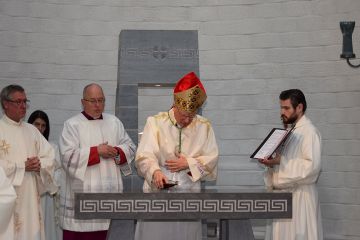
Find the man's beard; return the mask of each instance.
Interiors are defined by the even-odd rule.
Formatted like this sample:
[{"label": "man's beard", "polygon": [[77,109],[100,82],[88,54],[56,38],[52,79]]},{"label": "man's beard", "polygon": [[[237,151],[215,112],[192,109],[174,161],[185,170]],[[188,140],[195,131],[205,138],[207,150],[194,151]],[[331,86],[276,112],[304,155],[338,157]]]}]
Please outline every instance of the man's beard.
[{"label": "man's beard", "polygon": [[281,118],[284,125],[294,124],[297,120],[298,118],[298,114],[294,113],[288,118],[287,118],[283,115],[281,115]]}]

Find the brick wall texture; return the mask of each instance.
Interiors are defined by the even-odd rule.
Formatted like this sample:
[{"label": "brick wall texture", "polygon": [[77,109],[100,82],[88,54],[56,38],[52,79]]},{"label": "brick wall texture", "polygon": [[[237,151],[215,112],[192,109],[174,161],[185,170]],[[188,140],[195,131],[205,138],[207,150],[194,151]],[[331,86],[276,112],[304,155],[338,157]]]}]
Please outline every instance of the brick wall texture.
[{"label": "brick wall texture", "polygon": [[[360,0],[354,0],[150,0],[1,0],[0,5],[0,87],[15,83],[24,86],[31,103],[28,112],[41,108],[49,114],[51,122],[51,141],[57,141],[64,121],[81,109],[80,100],[83,86],[94,81],[102,85],[107,96],[106,111],[114,114],[115,92],[117,79],[118,43],[120,30],[127,29],[198,30],[199,36],[200,74],[208,93],[208,100],[203,112],[212,122],[216,133],[221,154],[217,186],[263,189],[262,168],[248,157],[271,128],[280,126],[278,95],[280,91],[290,88],[301,88],[308,99],[308,115],[323,135],[322,173],[318,183],[326,239],[352,240],[360,239],[360,112],[360,69],[352,69],[340,58],[342,39],[338,21],[353,20],[360,24]],[[360,28],[354,27],[354,52],[360,55]],[[256,230],[262,233],[263,229],[260,223]]]}]

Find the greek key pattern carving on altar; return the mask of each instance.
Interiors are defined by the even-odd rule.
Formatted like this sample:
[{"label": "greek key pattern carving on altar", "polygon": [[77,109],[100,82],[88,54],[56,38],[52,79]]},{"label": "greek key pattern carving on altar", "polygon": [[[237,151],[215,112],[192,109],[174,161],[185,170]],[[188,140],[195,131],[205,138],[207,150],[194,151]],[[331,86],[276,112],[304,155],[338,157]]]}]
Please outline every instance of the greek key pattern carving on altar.
[{"label": "greek key pattern carving on altar", "polygon": [[96,200],[91,199],[87,200],[80,200],[80,212],[95,213],[108,213],[110,212],[125,213],[135,212],[140,213],[174,213],[179,212],[223,213],[234,213],[239,212],[247,213],[256,212],[260,213],[271,212],[287,212],[288,208],[288,203],[286,199],[257,200],[235,199],[208,199],[204,200],[200,199],[155,199],[117,200]]}]

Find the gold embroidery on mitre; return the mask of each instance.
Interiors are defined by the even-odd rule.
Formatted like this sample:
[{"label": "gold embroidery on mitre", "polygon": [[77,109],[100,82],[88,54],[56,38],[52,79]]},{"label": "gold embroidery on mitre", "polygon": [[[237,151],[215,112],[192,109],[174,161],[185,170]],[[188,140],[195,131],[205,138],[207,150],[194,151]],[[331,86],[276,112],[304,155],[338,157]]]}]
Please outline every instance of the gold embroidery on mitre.
[{"label": "gold embroidery on mitre", "polygon": [[179,92],[174,94],[174,102],[176,106],[177,107],[182,110],[186,112],[195,113],[202,105],[205,101],[207,97],[205,91],[198,86],[195,86],[185,91]]},{"label": "gold embroidery on mitre", "polygon": [[0,152],[3,152],[5,156],[7,153],[8,155],[8,151],[10,148],[10,144],[7,144],[5,140],[1,140],[0,147]]}]

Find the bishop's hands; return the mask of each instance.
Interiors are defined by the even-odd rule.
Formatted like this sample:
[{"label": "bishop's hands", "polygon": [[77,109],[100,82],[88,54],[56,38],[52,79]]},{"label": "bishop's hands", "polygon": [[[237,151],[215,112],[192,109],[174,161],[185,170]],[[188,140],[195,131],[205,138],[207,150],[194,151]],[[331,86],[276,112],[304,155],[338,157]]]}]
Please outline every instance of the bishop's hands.
[{"label": "bishop's hands", "polygon": [[177,159],[169,159],[165,161],[165,165],[167,169],[171,172],[178,172],[182,170],[188,169],[189,167],[189,165],[186,158],[182,155],[181,154],[177,154]]},{"label": "bishop's hands", "polygon": [[274,165],[278,165],[280,164],[280,160],[281,156],[280,154],[276,153],[274,157],[271,156],[267,158],[263,159],[259,159],[258,161],[262,164],[263,164],[268,167],[272,168]]},{"label": "bishop's hands", "polygon": [[113,158],[117,156],[118,154],[118,152],[116,148],[110,145],[108,145],[108,142],[104,142],[106,143],[99,144],[97,147],[98,152],[99,156],[100,156],[105,159]]},{"label": "bishop's hands", "polygon": [[[169,171],[173,173],[178,172],[182,170],[188,169],[189,167],[187,160],[184,156],[180,154],[176,154],[177,158],[173,159],[169,159],[165,161],[165,166]],[[152,184],[156,186],[159,189],[163,189],[165,186],[169,181],[162,171],[158,169],[153,174],[152,180]]]},{"label": "bishop's hands", "polygon": [[157,170],[153,173],[152,182],[158,189],[160,189],[164,188],[164,184],[168,182],[168,180],[166,176],[165,176],[161,170]]},{"label": "bishop's hands", "polygon": [[31,158],[27,158],[27,160],[25,162],[25,171],[41,172],[40,171],[41,166],[40,159],[37,157],[29,157]]}]

